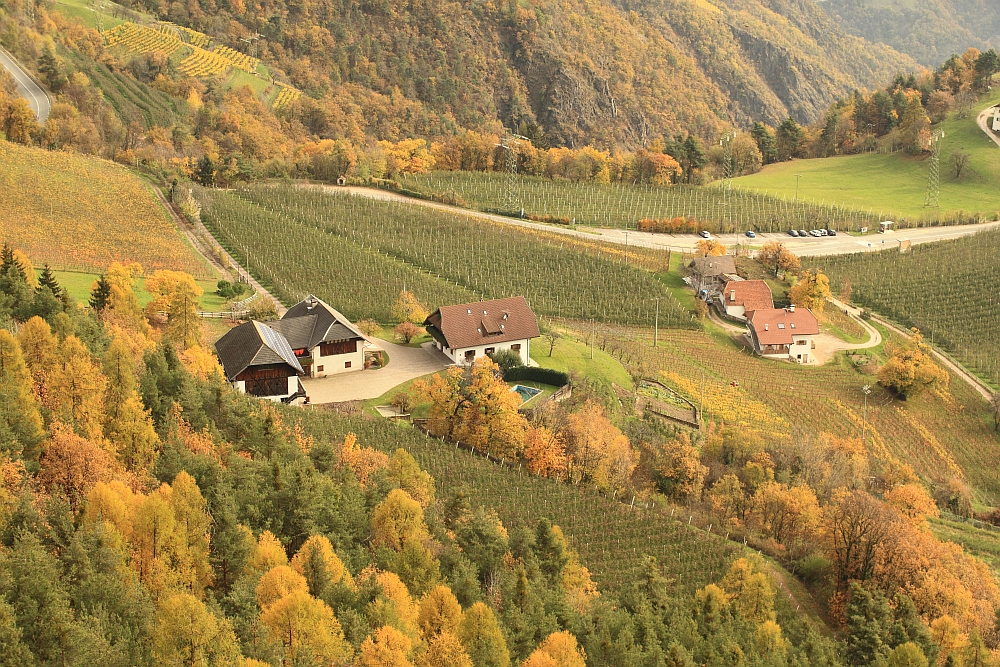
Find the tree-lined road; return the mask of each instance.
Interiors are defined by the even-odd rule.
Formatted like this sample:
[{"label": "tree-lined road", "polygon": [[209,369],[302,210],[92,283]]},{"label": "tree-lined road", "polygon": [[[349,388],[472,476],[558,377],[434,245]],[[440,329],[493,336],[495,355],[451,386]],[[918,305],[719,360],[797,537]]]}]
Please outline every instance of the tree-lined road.
[{"label": "tree-lined road", "polygon": [[[741,234],[727,234],[713,237],[729,247],[743,242],[757,247],[771,240],[780,240],[795,254],[802,257],[876,251],[898,248],[902,241],[908,241],[914,245],[958,238],[1000,227],[1000,221],[978,224],[905,229],[884,234],[873,234],[857,237],[841,233],[834,237],[792,237],[784,233],[762,233],[752,240]],[[630,230],[586,227],[581,225],[574,229],[522,220],[456,207],[436,202],[408,197],[389,191],[360,187],[320,186],[329,191],[344,192],[380,200],[399,201],[526,228],[625,245],[683,251],[694,249],[701,238],[693,234],[657,234]]]},{"label": "tree-lined road", "polygon": [[0,63],[14,78],[20,95],[27,100],[39,123],[44,123],[47,119],[51,109],[51,103],[47,94],[15,60],[4,50],[0,47]]}]

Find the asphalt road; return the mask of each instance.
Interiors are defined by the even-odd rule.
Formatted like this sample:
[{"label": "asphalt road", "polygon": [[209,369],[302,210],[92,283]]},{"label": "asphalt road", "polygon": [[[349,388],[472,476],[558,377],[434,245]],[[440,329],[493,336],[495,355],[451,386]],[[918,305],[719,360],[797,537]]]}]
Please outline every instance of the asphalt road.
[{"label": "asphalt road", "polygon": [[4,50],[0,50],[0,63],[14,78],[19,92],[28,102],[34,112],[39,123],[45,123],[50,112],[51,102],[47,95],[15,60]]},{"label": "asphalt road", "polygon": [[[728,246],[743,242],[757,247],[771,240],[780,240],[797,256],[811,256],[845,254],[898,248],[901,242],[907,240],[913,245],[957,238],[1000,227],[1000,221],[980,224],[933,227],[894,231],[883,234],[870,234],[863,236],[851,236],[843,232],[834,237],[817,237],[796,238],[783,233],[761,233],[751,240],[740,234],[726,234],[713,237]],[[658,234],[618,229],[578,227],[574,230],[556,225],[543,224],[459,208],[440,203],[407,197],[389,191],[358,187],[320,186],[331,191],[348,191],[353,194],[389,201],[405,201],[412,204],[468,215],[511,225],[594,240],[598,239],[613,243],[651,248],[666,248],[683,251],[694,249],[701,238],[693,234]]]},{"label": "asphalt road", "polygon": [[993,116],[993,107],[990,107],[980,112],[977,118],[977,123],[981,130],[995,143],[1000,147],[1000,140],[990,129]]}]

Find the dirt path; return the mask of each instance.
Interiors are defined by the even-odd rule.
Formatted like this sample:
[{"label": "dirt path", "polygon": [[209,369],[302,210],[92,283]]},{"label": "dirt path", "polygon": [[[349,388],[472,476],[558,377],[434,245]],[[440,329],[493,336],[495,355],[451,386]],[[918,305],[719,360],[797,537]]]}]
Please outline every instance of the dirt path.
[{"label": "dirt path", "polygon": [[[190,241],[195,249],[214,267],[230,280],[233,267],[237,274],[250,284],[260,295],[270,300],[275,306],[280,316],[288,309],[278,299],[265,288],[224,249],[200,220],[193,224],[187,221],[185,217],[180,215],[158,187],[153,186],[154,192],[179,229]],[[230,268],[224,267],[211,249],[206,246],[205,239],[210,239],[212,243],[220,249]]]},{"label": "dirt path", "polygon": [[[932,354],[945,366],[954,374],[961,378],[976,390],[985,400],[989,401],[993,395],[993,390],[984,384],[977,378],[946,356],[932,348]],[[872,313],[872,319],[888,329],[908,339],[912,338],[912,334],[903,330]]]}]

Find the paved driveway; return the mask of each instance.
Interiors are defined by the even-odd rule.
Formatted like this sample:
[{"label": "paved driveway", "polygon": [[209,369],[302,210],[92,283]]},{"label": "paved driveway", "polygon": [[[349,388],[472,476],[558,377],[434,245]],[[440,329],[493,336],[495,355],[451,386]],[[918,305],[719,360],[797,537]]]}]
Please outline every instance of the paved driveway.
[{"label": "paved driveway", "polygon": [[373,339],[389,354],[389,363],[381,369],[361,371],[341,374],[319,379],[303,379],[302,383],[312,404],[317,404],[370,399],[380,396],[394,387],[415,378],[445,369],[451,362],[429,342],[418,348],[402,346],[377,339]]}]

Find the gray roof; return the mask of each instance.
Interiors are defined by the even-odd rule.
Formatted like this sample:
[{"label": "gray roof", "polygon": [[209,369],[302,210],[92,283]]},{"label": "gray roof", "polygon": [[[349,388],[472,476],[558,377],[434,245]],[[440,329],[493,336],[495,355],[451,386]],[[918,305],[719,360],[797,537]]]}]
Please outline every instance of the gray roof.
[{"label": "gray roof", "polygon": [[714,256],[700,257],[696,258],[691,262],[690,267],[694,272],[704,277],[713,277],[720,276],[724,274],[737,274],[734,257],[726,255],[727,256]]},{"label": "gray roof", "polygon": [[260,322],[252,321],[240,325],[232,329],[216,342],[215,347],[228,379],[232,380],[249,367],[286,363],[298,373],[303,373],[303,369],[296,358],[291,346],[282,334]]},{"label": "gray roof", "polygon": [[279,321],[268,324],[286,336],[293,349],[310,349],[323,342],[357,339],[368,340],[347,318],[324,302],[313,295],[309,295],[302,301],[289,308]]}]

